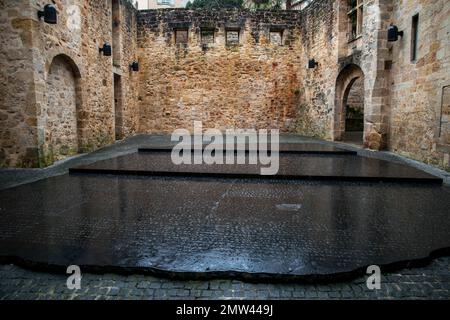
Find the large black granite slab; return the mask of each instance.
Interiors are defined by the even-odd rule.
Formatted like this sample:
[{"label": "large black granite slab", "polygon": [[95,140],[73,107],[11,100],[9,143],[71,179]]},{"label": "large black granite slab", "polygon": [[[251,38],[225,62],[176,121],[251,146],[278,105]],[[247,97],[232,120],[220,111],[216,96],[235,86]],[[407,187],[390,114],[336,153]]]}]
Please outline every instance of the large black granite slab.
[{"label": "large black granite slab", "polygon": [[[315,143],[301,143],[289,144],[283,143],[285,144],[279,144],[279,152],[282,154],[307,154],[330,155],[355,155],[358,153],[356,151],[346,150],[339,148],[337,148],[331,145]],[[158,145],[143,147],[138,149],[138,152],[144,152],[148,153],[159,152],[171,152],[175,144],[169,145]],[[246,144],[236,144],[235,148],[237,153],[237,150],[244,150],[248,153],[251,148],[253,150],[259,147],[258,146]],[[201,149],[203,149],[209,144],[204,144]],[[209,146],[215,146],[214,144]],[[222,146],[223,150],[225,148]],[[191,148],[194,150],[196,148]]]},{"label": "large black granite slab", "polygon": [[58,272],[65,272],[68,265],[80,265],[82,272],[97,272],[150,273],[183,278],[227,277],[249,279],[284,280],[333,280],[365,274],[365,266],[376,264],[382,267],[382,271],[426,261],[433,254],[444,253],[450,246],[450,188],[434,185],[414,184],[270,181],[227,179],[195,179],[124,176],[64,175],[9,189],[0,191],[0,260]]},{"label": "large black granite slab", "polygon": [[71,173],[115,174],[128,175],[167,176],[197,176],[223,178],[223,177],[240,178],[277,179],[330,180],[396,182],[442,183],[442,179],[409,166],[377,159],[355,156],[321,155],[310,155],[280,154],[279,169],[277,174],[272,176],[266,175],[261,175],[261,167],[268,167],[259,165],[225,165],[210,165],[204,164],[178,165],[172,164],[170,152],[155,152],[148,153],[137,153],[97,162],[90,165],[76,167],[69,169]]}]

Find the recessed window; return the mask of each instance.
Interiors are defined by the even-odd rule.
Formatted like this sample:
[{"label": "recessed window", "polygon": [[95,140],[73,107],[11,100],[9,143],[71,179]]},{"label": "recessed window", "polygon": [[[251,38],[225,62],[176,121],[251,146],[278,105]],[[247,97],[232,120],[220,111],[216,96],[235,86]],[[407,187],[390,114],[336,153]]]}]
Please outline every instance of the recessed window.
[{"label": "recessed window", "polygon": [[214,42],[214,30],[204,29],[202,29],[201,32],[201,43],[204,44],[213,44]]},{"label": "recessed window", "polygon": [[450,145],[450,86],[445,86],[447,87],[443,87],[442,92],[441,111],[440,124],[440,128],[439,135],[441,143],[445,144]]},{"label": "recessed window", "polygon": [[186,29],[183,29],[179,30],[175,30],[175,43],[178,44],[187,44],[188,42],[188,30]]},{"label": "recessed window", "polygon": [[347,16],[348,14],[349,28],[349,40],[353,40],[360,36],[362,34],[363,18],[363,4],[364,0],[348,0],[348,11]]},{"label": "recessed window", "polygon": [[238,30],[227,30],[226,33],[226,44],[229,45],[235,45],[239,44],[240,35],[240,31]]},{"label": "recessed window", "polygon": [[270,43],[273,44],[278,45],[282,45],[282,32],[280,31],[270,31]]},{"label": "recessed window", "polygon": [[173,5],[173,0],[157,0],[157,5]]},{"label": "recessed window", "polygon": [[113,59],[113,65],[118,66],[122,65],[121,64],[121,51],[120,49],[122,45],[121,40],[120,9],[120,1],[118,0],[113,0],[112,3],[112,37]]},{"label": "recessed window", "polygon": [[418,52],[418,39],[419,19],[419,14],[418,14],[412,17],[411,41],[411,61],[414,62],[417,60]]}]

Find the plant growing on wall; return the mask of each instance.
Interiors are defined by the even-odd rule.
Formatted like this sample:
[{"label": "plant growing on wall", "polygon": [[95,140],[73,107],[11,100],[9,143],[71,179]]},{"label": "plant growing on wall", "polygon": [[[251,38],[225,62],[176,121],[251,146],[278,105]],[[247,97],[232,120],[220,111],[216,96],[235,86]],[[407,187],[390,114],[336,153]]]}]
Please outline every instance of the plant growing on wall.
[{"label": "plant growing on wall", "polygon": [[254,0],[250,1],[253,2],[253,6],[250,6],[256,9],[267,9],[278,10],[282,9],[282,6],[283,0]]},{"label": "plant growing on wall", "polygon": [[254,9],[258,9],[279,10],[284,9],[288,10],[292,10],[299,6],[310,3],[313,0],[248,0],[243,4],[247,7]]},{"label": "plant growing on wall", "polygon": [[280,10],[285,8],[290,11],[293,7],[308,0],[296,0],[298,1],[290,0],[193,0],[187,2],[186,9],[210,9],[233,8],[244,8],[270,10]]},{"label": "plant growing on wall", "polygon": [[231,8],[242,8],[243,6],[244,0],[192,0],[194,1],[189,1],[186,6],[187,9],[210,9]]}]

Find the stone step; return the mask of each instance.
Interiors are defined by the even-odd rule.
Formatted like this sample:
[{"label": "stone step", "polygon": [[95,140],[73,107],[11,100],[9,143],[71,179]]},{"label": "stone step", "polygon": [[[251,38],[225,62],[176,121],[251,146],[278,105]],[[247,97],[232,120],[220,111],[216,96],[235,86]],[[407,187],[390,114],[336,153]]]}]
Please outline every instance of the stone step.
[{"label": "stone step", "polygon": [[[88,165],[71,168],[69,173],[131,175],[150,176],[203,177],[218,178],[237,178],[270,180],[268,179],[307,180],[358,181],[412,183],[425,183],[442,184],[442,179],[409,166],[376,159],[351,155],[310,155],[280,154],[279,159],[279,171],[274,175],[264,175],[261,170],[271,166],[258,164],[254,165],[246,164],[185,164],[177,165],[172,162],[171,153],[154,151],[149,153],[137,153],[101,161]],[[272,166],[276,167],[273,161]]]}]

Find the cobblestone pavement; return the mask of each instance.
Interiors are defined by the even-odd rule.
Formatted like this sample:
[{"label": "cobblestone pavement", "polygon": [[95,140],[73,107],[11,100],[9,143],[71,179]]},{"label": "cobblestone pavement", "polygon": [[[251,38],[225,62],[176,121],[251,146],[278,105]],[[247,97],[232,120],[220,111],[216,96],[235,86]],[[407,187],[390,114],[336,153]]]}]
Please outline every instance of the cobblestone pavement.
[{"label": "cobblestone pavement", "polygon": [[66,288],[66,276],[31,271],[23,269],[13,265],[0,265],[0,299],[80,299],[84,300],[101,299],[227,299],[441,299],[450,300],[450,257],[445,257],[433,261],[429,266],[423,268],[405,269],[395,273],[386,274],[382,276],[381,289],[372,291],[366,287],[366,278],[360,278],[352,281],[327,285],[299,284],[258,284],[227,280],[199,281],[175,281],[148,276],[138,275],[125,276],[110,274],[103,275],[83,274],[81,285],[81,289],[72,291]]}]

